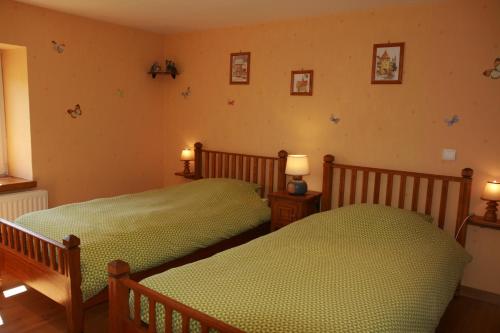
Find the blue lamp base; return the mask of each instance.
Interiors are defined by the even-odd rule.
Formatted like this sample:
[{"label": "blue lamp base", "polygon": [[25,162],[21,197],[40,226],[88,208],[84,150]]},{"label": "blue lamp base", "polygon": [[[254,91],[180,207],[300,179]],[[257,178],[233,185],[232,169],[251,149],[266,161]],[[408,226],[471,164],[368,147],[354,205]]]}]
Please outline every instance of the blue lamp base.
[{"label": "blue lamp base", "polygon": [[307,187],[307,183],[303,180],[302,181],[302,177],[294,177],[293,180],[289,181],[287,184],[287,190],[289,194],[294,195],[305,195],[308,189]]}]

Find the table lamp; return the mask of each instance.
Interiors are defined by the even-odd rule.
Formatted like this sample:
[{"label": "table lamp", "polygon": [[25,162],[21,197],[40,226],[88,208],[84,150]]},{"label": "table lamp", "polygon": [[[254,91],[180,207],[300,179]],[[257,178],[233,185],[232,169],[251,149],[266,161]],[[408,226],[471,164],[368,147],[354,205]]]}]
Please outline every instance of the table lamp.
[{"label": "table lamp", "polygon": [[488,181],[486,185],[482,194],[481,199],[487,201],[487,205],[486,212],[484,216],[484,220],[490,222],[497,222],[497,211],[498,201],[500,201],[500,183],[496,181]]},{"label": "table lamp", "polygon": [[304,195],[307,191],[307,184],[302,178],[302,176],[309,174],[309,164],[307,155],[288,155],[287,159],[286,166],[285,174],[293,176],[293,178],[287,185],[287,190],[289,194],[296,195]]},{"label": "table lamp", "polygon": [[194,159],[194,151],[189,148],[187,148],[182,150],[180,160],[183,161],[184,161],[184,174],[190,174],[190,161],[193,161]]}]

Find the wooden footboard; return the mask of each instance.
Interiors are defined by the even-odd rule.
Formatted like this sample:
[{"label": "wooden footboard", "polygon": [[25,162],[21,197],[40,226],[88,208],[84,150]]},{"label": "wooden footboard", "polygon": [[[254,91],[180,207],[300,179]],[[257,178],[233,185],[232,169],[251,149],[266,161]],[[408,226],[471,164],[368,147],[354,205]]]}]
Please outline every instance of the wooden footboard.
[{"label": "wooden footboard", "polygon": [[78,333],[83,331],[83,315],[82,294],[80,288],[81,279],[80,262],[80,239],[73,235],[67,236],[61,244],[6,220],[0,218],[0,273],[7,273],[62,305],[66,308],[69,332]]},{"label": "wooden footboard", "polygon": [[[130,270],[129,265],[125,262],[118,260],[108,264],[109,282],[109,333],[152,333],[157,332],[156,311],[158,303],[162,305],[165,311],[164,333],[168,333],[173,332],[172,327],[172,315],[173,311],[179,313],[182,319],[182,332],[189,332],[190,322],[192,320],[197,321],[200,325],[202,333],[208,333],[210,329],[214,329],[222,333],[243,333],[243,331],[178,302],[175,300],[143,286],[129,278]],[[140,302],[141,298],[146,297],[149,305],[149,323],[145,323],[141,320],[140,309]],[[133,317],[130,316],[129,295],[131,290],[134,295],[134,304]]]},{"label": "wooden footboard", "polygon": [[[68,333],[79,333],[83,332],[85,309],[108,300],[108,291],[105,290],[83,303],[81,287],[80,250],[80,239],[73,235],[66,237],[62,243],[56,242],[16,224],[0,218],[0,274],[6,273],[22,282],[65,307],[68,324]],[[265,223],[257,227],[203,249],[198,250],[190,254],[145,271],[137,272],[130,277],[134,280],[139,280],[175,267],[206,258],[221,251],[240,245],[265,234],[269,233],[269,223]]]}]

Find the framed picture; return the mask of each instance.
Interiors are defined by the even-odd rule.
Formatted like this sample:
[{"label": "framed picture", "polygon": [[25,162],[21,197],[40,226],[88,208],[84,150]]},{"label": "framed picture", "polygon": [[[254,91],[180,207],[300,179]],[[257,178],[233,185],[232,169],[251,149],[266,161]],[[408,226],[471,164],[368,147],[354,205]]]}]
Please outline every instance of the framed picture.
[{"label": "framed picture", "polygon": [[405,44],[403,43],[386,43],[384,44],[374,44],[373,51],[371,82],[373,84],[402,84],[404,50]]},{"label": "framed picture", "polygon": [[290,94],[300,96],[312,96],[313,92],[313,70],[302,70],[298,71],[291,71],[291,77]]},{"label": "framed picture", "polygon": [[230,62],[230,84],[249,84],[250,74],[250,52],[241,52],[239,53],[231,53]]}]

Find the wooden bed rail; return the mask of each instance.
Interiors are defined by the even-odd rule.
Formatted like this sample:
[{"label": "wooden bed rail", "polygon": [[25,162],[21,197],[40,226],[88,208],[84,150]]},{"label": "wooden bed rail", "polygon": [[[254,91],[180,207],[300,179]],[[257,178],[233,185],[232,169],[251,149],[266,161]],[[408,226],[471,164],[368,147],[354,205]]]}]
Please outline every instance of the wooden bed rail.
[{"label": "wooden bed rail", "polygon": [[[439,202],[439,210],[436,218],[439,228],[444,228],[449,200],[449,187],[451,183],[458,183],[459,187],[455,235],[459,243],[464,246],[466,237],[466,224],[462,226],[469,213],[473,170],[469,168],[462,169],[462,177],[457,177],[377,168],[340,164],[335,164],[333,155],[324,155],[323,171],[322,198],[321,211],[331,210],[333,201],[338,207],[358,203],[369,203],[368,196],[372,198],[371,203],[402,208],[409,207],[413,211],[419,212],[432,216],[434,200]],[[336,168],[338,172],[338,190],[335,196],[333,193],[333,188]],[[439,199],[435,200],[434,193],[437,186],[440,186],[439,193]],[[425,196],[425,204],[420,205],[420,198]],[[362,193],[356,193],[360,186]],[[386,186],[381,186],[384,178]],[[373,191],[369,191],[370,185],[373,187]],[[382,201],[382,195],[385,191],[385,197]],[[421,189],[425,191],[421,197]],[[419,209],[422,205],[424,209]],[[396,185],[399,180],[399,186]]]},{"label": "wooden bed rail", "polygon": [[81,276],[80,267],[80,239],[74,235],[70,235],[64,238],[62,243],[54,241],[16,224],[0,218],[0,272],[4,271],[19,279],[29,286],[41,292],[50,298],[66,307],[69,327],[77,327],[76,332],[81,332],[79,326],[83,319],[82,296],[80,289]]},{"label": "wooden bed rail", "polygon": [[[179,313],[182,319],[182,333],[188,333],[190,330],[189,325],[191,320],[195,320],[200,324],[202,333],[208,333],[210,329],[214,329],[221,333],[244,333],[240,329],[236,328],[176,301],[170,298],[129,279],[130,269],[129,265],[125,262],[118,260],[108,263],[109,289],[109,333],[121,333],[125,332],[148,333],[153,333],[157,332],[157,316],[156,312],[158,303],[163,306],[165,313],[164,332],[169,333],[173,332],[172,325],[172,317],[173,311]],[[146,297],[149,305],[149,323],[147,324],[141,320],[141,298]],[[131,290],[134,295],[134,313],[132,318],[130,317],[129,294]]]},{"label": "wooden bed rail", "polygon": [[[266,194],[275,191],[275,188],[279,191],[284,191],[286,186],[286,179],[285,170],[288,153],[282,149],[278,154],[278,157],[274,157],[236,153],[225,152],[212,150],[204,150],[202,143],[198,142],[195,145],[195,179],[208,178],[229,178],[242,180],[255,183],[261,185],[260,194],[264,198]],[[275,179],[277,179],[277,184],[275,185]]]}]

